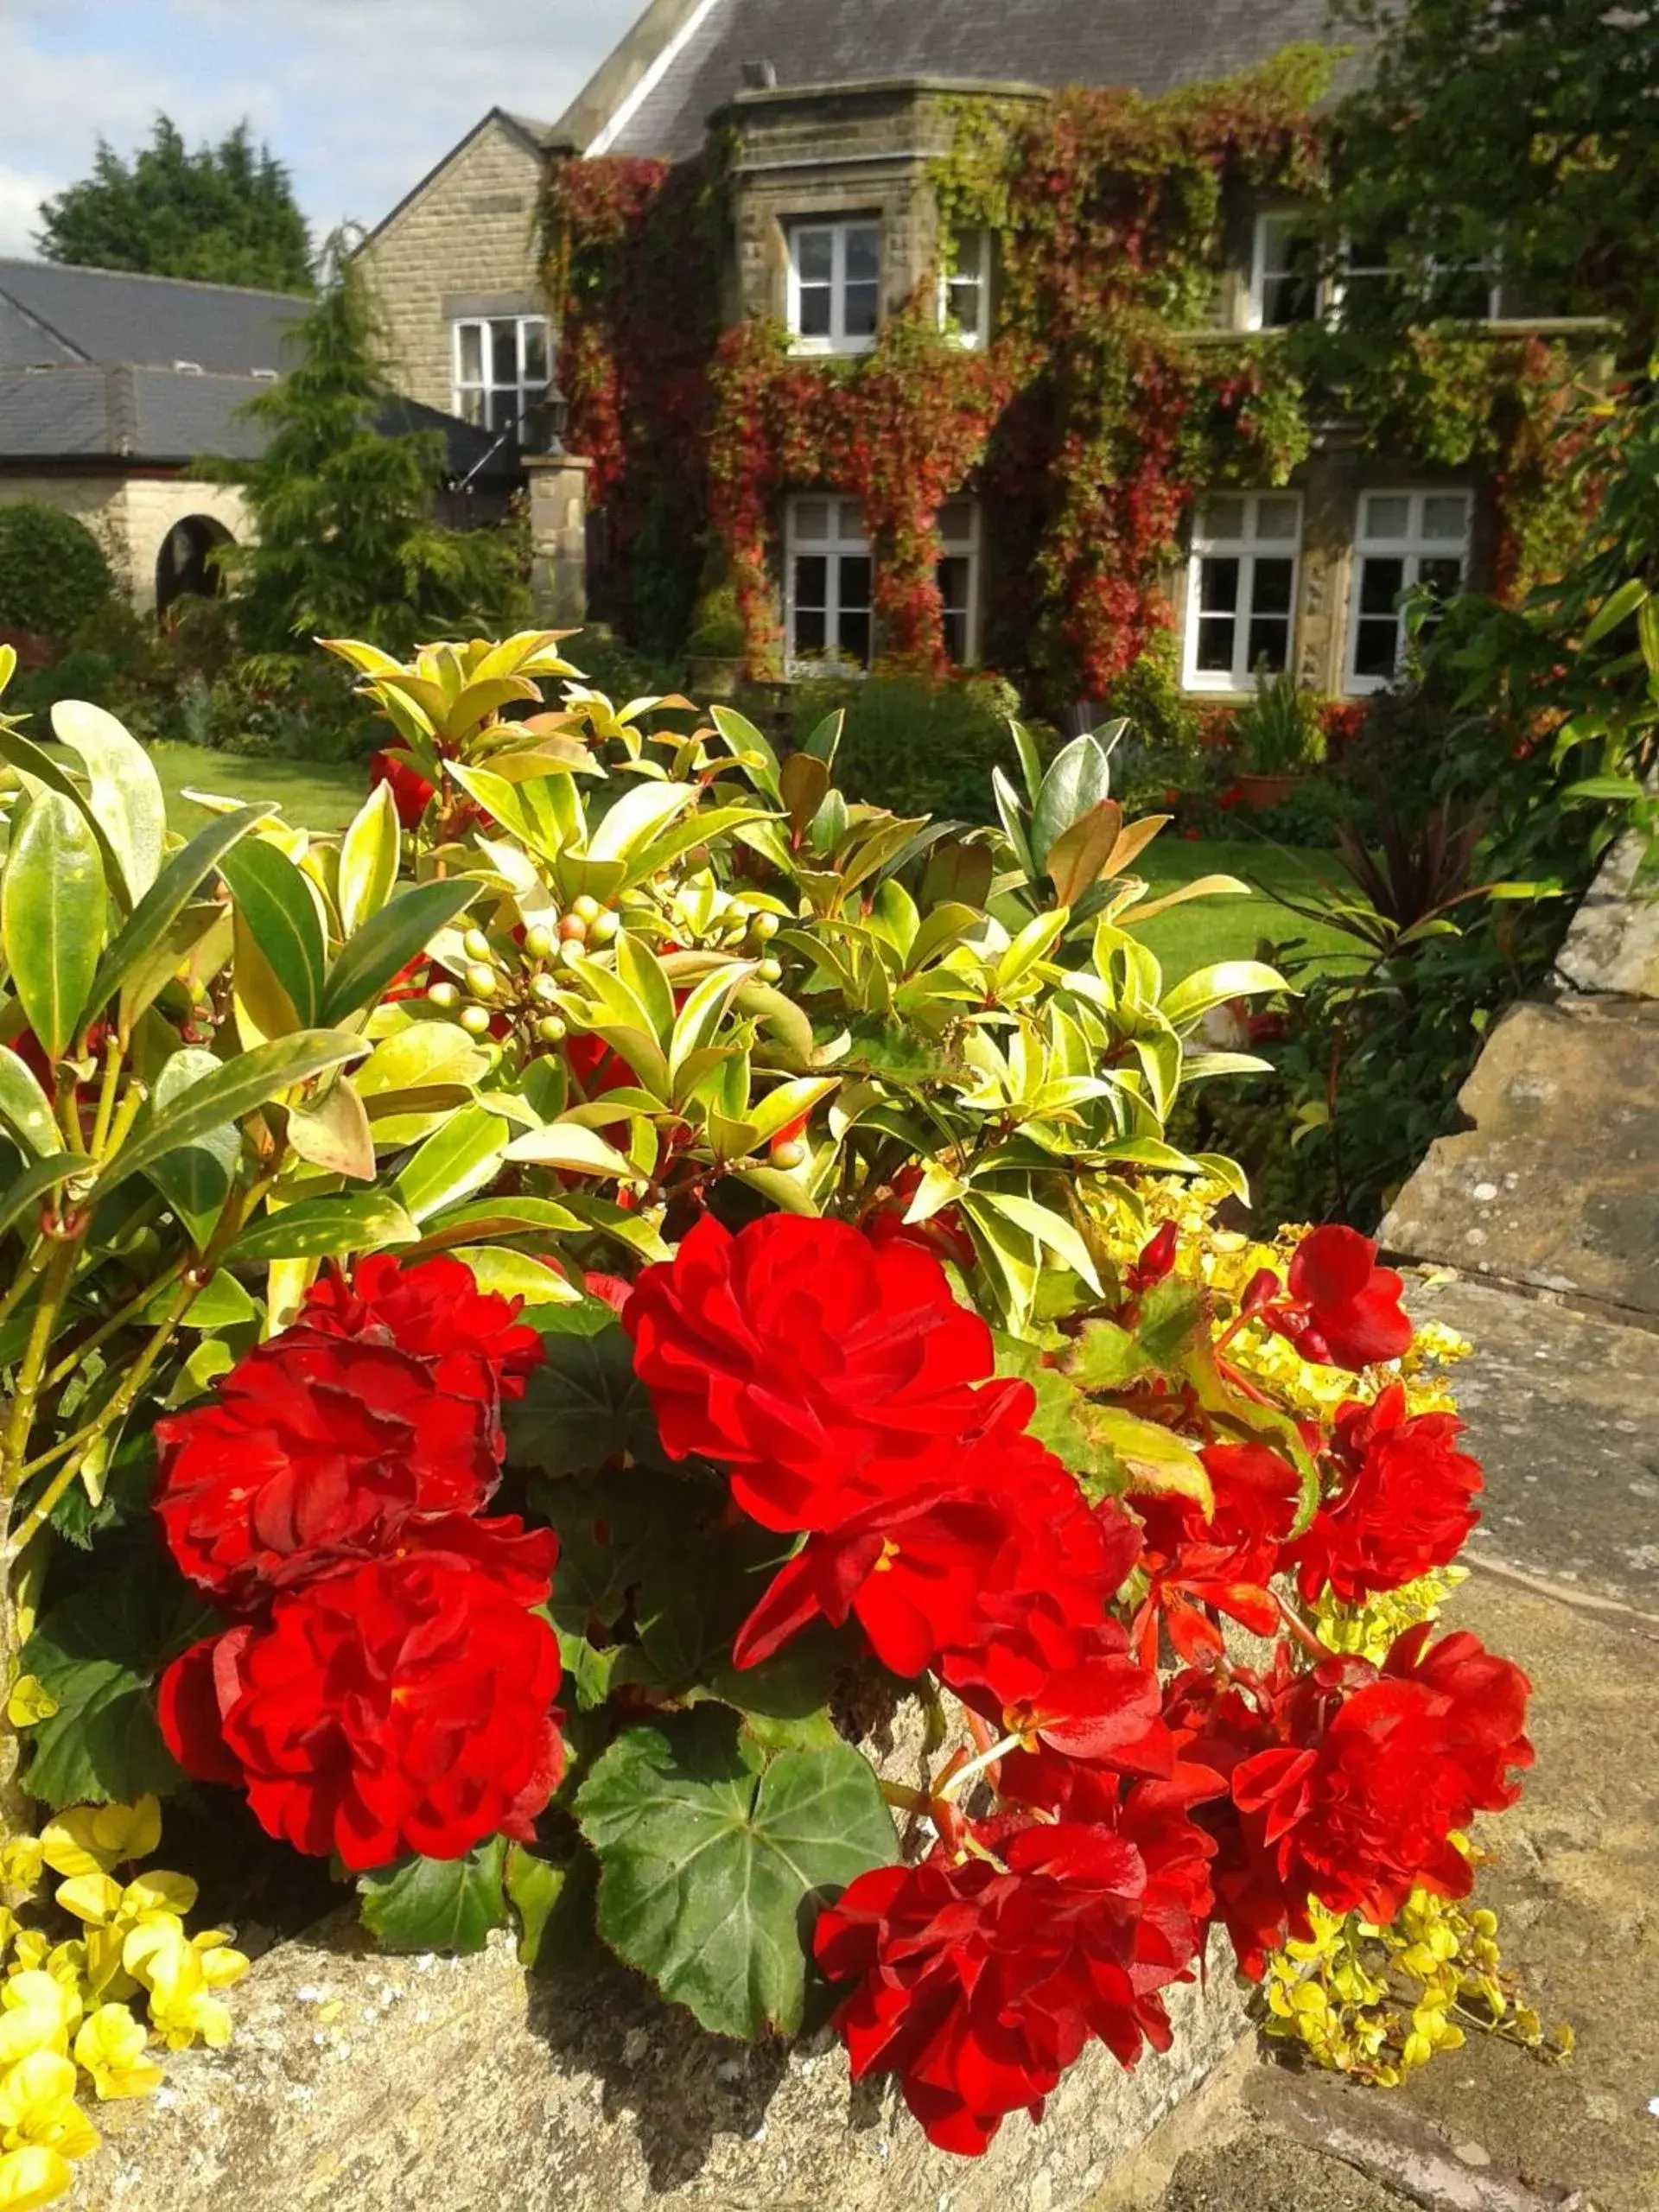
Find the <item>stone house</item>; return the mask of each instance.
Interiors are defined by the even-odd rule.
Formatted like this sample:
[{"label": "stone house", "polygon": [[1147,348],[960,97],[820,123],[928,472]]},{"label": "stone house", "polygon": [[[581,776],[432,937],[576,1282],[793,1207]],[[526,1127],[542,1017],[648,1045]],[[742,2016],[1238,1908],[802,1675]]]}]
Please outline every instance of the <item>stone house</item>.
[{"label": "stone house", "polygon": [[[995,99],[1004,113],[1038,109],[1067,86],[1128,87],[1150,97],[1262,65],[1291,44],[1332,42],[1326,0],[1195,0],[1090,7],[1062,0],[654,0],[560,119],[545,125],[493,110],[372,234],[365,258],[398,327],[410,392],[492,424],[526,410],[554,350],[534,213],[543,167],[572,156],[690,163],[719,137],[728,219],[721,320],[783,325],[795,356],[836,360],[869,352],[888,320],[936,289],[940,328],[964,350],[990,347],[1001,289],[998,238],[989,227],[945,236],[935,181],[964,100]],[[1389,682],[1406,648],[1402,594],[1492,581],[1497,522],[1490,483],[1481,472],[1390,457],[1349,422],[1326,420],[1287,482],[1227,480],[1194,499],[1182,525],[1183,568],[1168,580],[1179,685],[1223,702],[1249,696],[1260,673],[1287,671],[1323,695],[1360,698]],[[867,518],[842,486],[790,485],[771,517],[771,565],[785,672],[861,666],[882,648],[875,549]],[[1309,267],[1307,224],[1293,201],[1271,198],[1227,208],[1225,268],[1189,340],[1197,349],[1343,314],[1343,298],[1386,274],[1376,247],[1351,243],[1338,281]],[[969,480],[938,510],[938,582],[949,658],[970,665],[981,654],[995,520]],[[534,463],[543,582],[564,578],[560,619],[581,619],[582,455]],[[1571,337],[1581,327],[1531,315],[1485,270],[1470,272],[1466,314],[1496,341]],[[1344,30],[1333,82],[1351,81],[1364,60]],[[601,614],[614,578],[592,575]]]},{"label": "stone house", "polygon": [[[0,259],[0,501],[39,500],[73,515],[93,531],[138,612],[163,613],[181,594],[213,592],[218,578],[207,557],[214,547],[245,537],[250,523],[241,493],[195,474],[199,456],[245,460],[257,457],[261,433],[238,410],[283,372],[289,331],[309,303],[287,294],[16,259]],[[493,451],[493,441],[469,424],[402,397],[389,404],[379,425],[386,431],[439,429],[445,434],[453,480],[472,474],[497,511],[519,479],[515,456]]]}]

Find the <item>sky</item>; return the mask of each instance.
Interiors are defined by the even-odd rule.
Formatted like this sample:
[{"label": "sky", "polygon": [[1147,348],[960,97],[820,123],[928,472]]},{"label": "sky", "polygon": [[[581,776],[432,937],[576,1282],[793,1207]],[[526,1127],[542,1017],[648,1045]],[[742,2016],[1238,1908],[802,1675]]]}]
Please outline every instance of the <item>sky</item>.
[{"label": "sky", "polygon": [[156,112],[168,112],[191,143],[220,136],[245,117],[292,174],[300,201],[319,238],[342,219],[374,223],[494,104],[547,122],[556,118],[643,6],[645,0],[0,0],[0,255],[31,254],[40,200],[89,173],[99,135],[124,155],[148,138]]}]

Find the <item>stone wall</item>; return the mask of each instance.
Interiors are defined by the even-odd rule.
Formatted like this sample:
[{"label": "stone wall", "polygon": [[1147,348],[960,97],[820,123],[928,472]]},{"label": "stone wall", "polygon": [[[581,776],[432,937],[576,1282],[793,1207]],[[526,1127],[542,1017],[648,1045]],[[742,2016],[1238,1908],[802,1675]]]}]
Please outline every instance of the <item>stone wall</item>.
[{"label": "stone wall", "polygon": [[360,263],[379,305],[391,352],[393,381],[408,397],[448,413],[454,407],[451,323],[465,315],[543,312],[537,220],[543,156],[529,137],[494,114],[387,218],[361,248]]},{"label": "stone wall", "polygon": [[99,541],[118,582],[139,613],[152,613],[156,604],[156,562],[167,534],[177,523],[193,516],[205,516],[222,524],[238,543],[251,534],[246,505],[238,489],[163,471],[93,473],[66,470],[56,474],[0,475],[0,502],[28,499],[45,503],[82,521]]}]

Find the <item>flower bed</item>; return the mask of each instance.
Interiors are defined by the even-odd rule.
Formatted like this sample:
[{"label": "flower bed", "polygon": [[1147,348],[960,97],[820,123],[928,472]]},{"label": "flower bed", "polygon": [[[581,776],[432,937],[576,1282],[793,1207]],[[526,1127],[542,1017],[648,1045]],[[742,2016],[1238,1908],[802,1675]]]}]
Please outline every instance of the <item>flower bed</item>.
[{"label": "flower bed", "polygon": [[[10,1709],[29,1745],[22,1784],[86,1844],[89,1888],[14,1823],[6,1872],[21,1888],[47,1858],[81,1936],[28,1912],[9,1933],[22,2082],[0,2075],[0,2202],[48,2202],[97,2138],[73,2101],[81,2070],[109,2094],[79,2022],[141,1988],[166,2040],[219,2039],[216,1998],[245,1963],[219,1935],[184,1936],[194,1884],[130,1874],[170,1789],[239,1792],[267,1834],[355,1883],[363,1926],[391,1951],[477,1951],[510,1929],[522,1963],[557,1976],[598,1942],[711,2034],[769,2046],[830,2018],[857,2080],[889,2075],[935,2152],[978,2157],[1096,2047],[1127,2069],[1173,2042],[1168,2005],[1218,1929],[1277,2018],[1332,2061],[1385,2081],[1459,2036],[1453,2005],[1509,2018],[1485,1928],[1465,1917],[1471,1816],[1510,1803],[1529,1755],[1519,1670],[1432,1623],[1479,1490],[1436,1364],[1368,1241],[1338,1226],[1253,1247],[1214,1220],[1237,1171],[1163,1134],[1179,1087],[1254,1066],[1196,1041],[1210,1007],[1280,982],[1259,963],[1223,963],[1167,988],[1134,927],[1160,906],[1132,869],[1160,821],[1124,822],[1104,742],[1080,738],[1046,766],[1018,728],[997,830],[966,834],[847,802],[835,788],[836,719],[783,764],[741,715],[670,699],[617,712],[536,635],[390,658],[339,645],[397,735],[372,795],[337,844],[241,809],[172,851],[143,751],[93,708],[58,710],[86,788],[10,724],[0,745],[23,772],[0,906],[16,998],[0,1111],[29,1152],[0,1211],[16,1249],[4,1474],[14,1573]],[[1317,1980],[1334,1944],[1388,1946],[1421,1995],[1347,2033]],[[871,1752],[906,1700],[925,1716],[917,1773],[898,1779]],[[131,2013],[109,2025],[130,2075],[145,2039]],[[1226,1624],[1263,1641],[1246,1664]]]}]

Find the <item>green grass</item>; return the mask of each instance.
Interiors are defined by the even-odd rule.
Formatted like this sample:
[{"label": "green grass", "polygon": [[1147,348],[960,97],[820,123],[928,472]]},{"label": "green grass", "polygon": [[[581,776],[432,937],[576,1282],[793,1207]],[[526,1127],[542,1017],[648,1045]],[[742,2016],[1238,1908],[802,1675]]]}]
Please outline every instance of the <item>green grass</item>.
[{"label": "green grass", "polygon": [[332,765],[238,755],[170,741],[150,747],[150,755],[168,798],[170,824],[187,835],[205,824],[208,813],[182,798],[187,789],[248,802],[278,803],[289,824],[320,831],[339,830],[348,823],[366,794],[367,780],[365,764]]},{"label": "green grass", "polygon": [[1267,893],[1275,887],[1306,897],[1311,868],[1328,880],[1343,880],[1332,856],[1321,851],[1296,855],[1255,840],[1228,841],[1187,840],[1165,832],[1136,864],[1135,872],[1146,875],[1155,898],[1205,874],[1230,874],[1255,887],[1249,895],[1224,894],[1191,900],[1137,927],[1135,933],[1155,954],[1171,982],[1217,961],[1253,957],[1264,938],[1282,946],[1300,939],[1300,950],[1320,957],[1354,948],[1354,941],[1334,930],[1307,922],[1275,903]]}]

